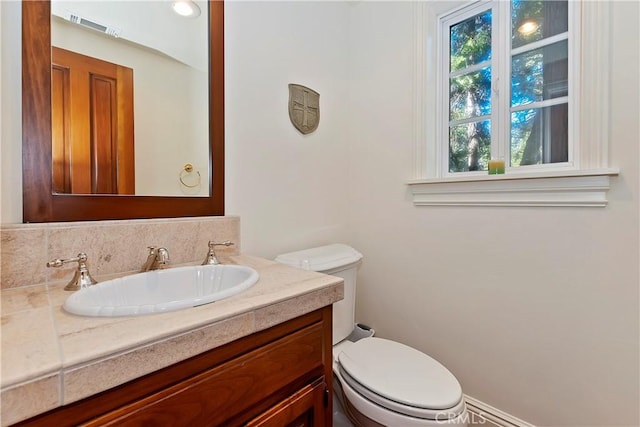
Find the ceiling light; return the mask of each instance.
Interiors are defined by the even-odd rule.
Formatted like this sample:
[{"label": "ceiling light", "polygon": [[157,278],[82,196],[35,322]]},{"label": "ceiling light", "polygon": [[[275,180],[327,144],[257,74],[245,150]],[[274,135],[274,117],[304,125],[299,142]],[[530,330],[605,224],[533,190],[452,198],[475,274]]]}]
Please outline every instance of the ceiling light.
[{"label": "ceiling light", "polygon": [[178,14],[182,16],[194,18],[199,16],[201,12],[199,7],[194,1],[190,0],[176,0],[172,2],[172,9]]},{"label": "ceiling light", "polygon": [[521,22],[517,29],[520,34],[524,36],[527,36],[533,34],[539,28],[539,24],[535,20],[529,19],[528,19]]}]

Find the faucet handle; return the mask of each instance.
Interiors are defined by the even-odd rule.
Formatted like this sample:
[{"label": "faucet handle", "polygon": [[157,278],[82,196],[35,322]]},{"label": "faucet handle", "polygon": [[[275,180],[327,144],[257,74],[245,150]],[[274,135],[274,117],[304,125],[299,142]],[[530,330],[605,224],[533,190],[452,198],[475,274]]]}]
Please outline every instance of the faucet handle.
[{"label": "faucet handle", "polygon": [[164,268],[169,265],[170,258],[169,253],[167,249],[163,247],[161,247],[157,249],[156,254],[156,264],[157,264],[159,268]]},{"label": "faucet handle", "polygon": [[162,269],[167,268],[170,260],[168,251],[165,247],[148,246],[148,254],[147,259],[141,269],[141,272],[146,272],[151,270]]},{"label": "faucet handle", "polygon": [[208,241],[208,252],[202,264],[203,265],[216,265],[220,263],[215,254],[214,250],[215,246],[224,246],[228,247],[229,246],[234,245],[234,243],[228,240],[223,242]]},{"label": "faucet handle", "polygon": [[78,267],[75,272],[73,277],[63,290],[74,291],[91,286],[98,283],[90,274],[86,265],[87,257],[86,253],[79,253],[76,258],[64,259],[57,258],[51,261],[47,262],[46,267],[55,268],[61,267],[65,264],[73,262],[78,262]]}]

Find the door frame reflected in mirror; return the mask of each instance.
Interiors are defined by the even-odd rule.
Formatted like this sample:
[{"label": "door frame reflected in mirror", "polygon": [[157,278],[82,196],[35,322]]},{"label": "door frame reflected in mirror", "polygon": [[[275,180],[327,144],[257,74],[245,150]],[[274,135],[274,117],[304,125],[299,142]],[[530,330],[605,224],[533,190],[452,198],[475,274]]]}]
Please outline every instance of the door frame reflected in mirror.
[{"label": "door frame reflected in mirror", "polygon": [[22,60],[23,196],[23,222],[44,222],[179,217],[224,215],[224,4],[221,0],[209,2],[209,169],[209,196],[188,197],[115,195],[88,195],[54,194],[52,190],[51,113],[51,44],[50,1],[22,1]]}]

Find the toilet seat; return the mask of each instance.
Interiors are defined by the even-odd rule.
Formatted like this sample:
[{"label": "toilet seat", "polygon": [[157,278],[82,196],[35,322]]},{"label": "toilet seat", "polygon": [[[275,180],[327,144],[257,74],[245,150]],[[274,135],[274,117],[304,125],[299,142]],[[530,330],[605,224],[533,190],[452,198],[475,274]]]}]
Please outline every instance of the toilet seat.
[{"label": "toilet seat", "polygon": [[442,420],[454,418],[463,412],[465,408],[460,385],[455,377],[441,364],[424,353],[403,344],[380,338],[373,337],[363,339],[344,347],[338,356],[338,371],[343,380],[362,396],[387,409],[413,417],[432,420]]}]

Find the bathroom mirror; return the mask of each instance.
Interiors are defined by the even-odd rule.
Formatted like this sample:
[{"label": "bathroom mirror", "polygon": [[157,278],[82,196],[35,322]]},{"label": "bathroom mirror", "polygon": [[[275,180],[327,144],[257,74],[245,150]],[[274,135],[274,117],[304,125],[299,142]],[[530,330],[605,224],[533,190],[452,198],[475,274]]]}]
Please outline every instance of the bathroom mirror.
[{"label": "bathroom mirror", "polygon": [[[52,160],[54,193],[81,194],[130,194],[150,196],[208,196],[208,184],[201,179],[208,174],[209,130],[207,117],[209,94],[208,18],[206,1],[201,0],[179,3],[162,1],[134,0],[121,1],[51,0],[52,88]],[[186,17],[176,12],[172,5],[191,6],[192,15]]]},{"label": "bathroom mirror", "polygon": [[[202,11],[209,16],[208,44],[209,50],[209,66],[208,111],[202,111],[209,128],[207,165],[200,171],[201,185],[209,189],[204,196],[164,196],[108,194],[63,194],[53,191],[52,150],[52,119],[51,4],[47,1],[29,1],[22,4],[23,74],[23,214],[24,222],[68,221],[217,215],[224,215],[224,63],[223,42],[224,2],[209,2],[209,11]],[[167,169],[166,173],[178,179],[179,171]]]}]

